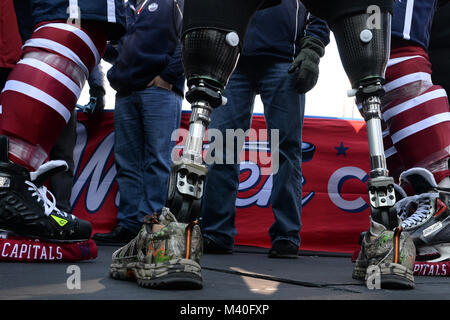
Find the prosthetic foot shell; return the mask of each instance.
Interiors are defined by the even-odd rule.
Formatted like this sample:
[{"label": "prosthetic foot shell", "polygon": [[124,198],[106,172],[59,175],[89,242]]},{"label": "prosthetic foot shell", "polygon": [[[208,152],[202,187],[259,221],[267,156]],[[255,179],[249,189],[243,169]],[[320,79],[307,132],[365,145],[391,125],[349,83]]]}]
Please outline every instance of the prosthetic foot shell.
[{"label": "prosthetic foot shell", "polygon": [[136,281],[140,286],[145,287],[163,289],[202,289],[202,279],[200,261],[203,251],[202,237],[199,226],[194,223],[179,223],[166,207],[159,218],[147,216],[145,222],[137,236],[129,243],[113,253],[110,268],[110,276],[115,279]]},{"label": "prosthetic foot shell", "polygon": [[411,238],[407,232],[403,232],[400,227],[393,230],[388,230],[382,225],[372,220],[371,225],[370,232],[367,232],[362,240],[361,250],[355,264],[352,276],[354,279],[367,281],[372,276],[373,269],[378,273],[380,286],[386,289],[410,289],[414,288],[414,283],[413,268],[415,260],[416,252],[414,244]]}]

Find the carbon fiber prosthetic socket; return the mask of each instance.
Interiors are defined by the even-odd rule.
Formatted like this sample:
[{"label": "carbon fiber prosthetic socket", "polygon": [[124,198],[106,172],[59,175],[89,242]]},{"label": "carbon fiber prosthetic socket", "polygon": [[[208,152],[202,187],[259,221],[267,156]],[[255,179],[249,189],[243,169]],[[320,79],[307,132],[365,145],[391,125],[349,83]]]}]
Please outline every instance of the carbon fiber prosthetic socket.
[{"label": "carbon fiber prosthetic socket", "polygon": [[188,33],[183,39],[183,62],[185,66],[188,87],[202,80],[215,89],[223,91],[237,63],[241,49],[239,43],[239,37],[235,31],[228,32],[220,30],[210,29],[197,29]]},{"label": "carbon fiber prosthetic socket", "polygon": [[258,9],[271,4],[263,0],[232,0],[222,1],[200,0],[191,0],[185,2],[184,11],[182,39],[183,61],[187,78],[188,92],[186,99],[191,103],[198,99],[206,101],[213,107],[218,107],[223,103],[221,96],[238,61],[240,53],[243,47],[243,42],[249,22]]},{"label": "carbon fiber prosthetic socket", "polygon": [[376,84],[378,82],[382,84],[390,51],[390,40],[391,18],[390,13],[379,12],[374,14],[366,13],[352,16],[341,19],[333,28],[341,60],[345,71],[351,83],[353,89],[357,89],[361,86]]}]

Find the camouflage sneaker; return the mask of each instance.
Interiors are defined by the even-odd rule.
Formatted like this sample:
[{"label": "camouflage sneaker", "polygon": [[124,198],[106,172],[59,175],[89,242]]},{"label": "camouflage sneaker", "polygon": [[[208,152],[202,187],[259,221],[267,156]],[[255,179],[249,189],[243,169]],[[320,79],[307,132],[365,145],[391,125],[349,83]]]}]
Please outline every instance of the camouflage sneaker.
[{"label": "camouflage sneaker", "polygon": [[415,262],[415,255],[416,253],[414,244],[407,232],[402,232],[402,228],[398,227],[391,231],[386,229],[383,225],[371,220],[371,226],[369,232],[366,233],[362,240],[361,246],[361,250],[356,261],[352,276],[354,279],[367,281],[372,274],[371,272],[375,269],[378,273],[380,277],[380,287],[386,289],[410,289],[414,288],[414,279],[412,269]]},{"label": "camouflage sneaker", "polygon": [[155,215],[145,217],[143,226],[137,236],[130,242],[113,253],[110,268],[110,276],[115,279],[126,280],[136,280],[139,286],[163,289],[202,289],[202,279],[200,262],[203,252],[203,242],[199,226],[194,222],[189,224],[177,222],[176,217],[166,208],[164,208],[159,218]]}]

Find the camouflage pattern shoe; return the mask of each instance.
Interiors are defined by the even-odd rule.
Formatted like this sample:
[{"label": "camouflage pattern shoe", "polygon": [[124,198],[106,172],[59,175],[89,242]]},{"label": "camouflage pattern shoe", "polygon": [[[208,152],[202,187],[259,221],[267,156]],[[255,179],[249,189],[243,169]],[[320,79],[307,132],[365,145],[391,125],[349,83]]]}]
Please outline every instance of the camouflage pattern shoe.
[{"label": "camouflage pattern shoe", "polygon": [[400,226],[391,231],[386,229],[383,225],[371,220],[371,225],[369,231],[364,235],[361,245],[361,250],[356,261],[352,276],[356,280],[366,280],[373,275],[374,270],[378,273],[380,288],[389,289],[410,289],[414,288],[414,279],[412,269],[414,265],[416,252],[414,244],[408,233],[403,231]]},{"label": "camouflage pattern shoe", "polygon": [[155,215],[145,217],[143,226],[137,236],[127,244],[113,253],[110,268],[110,276],[115,279],[126,280],[136,280],[139,286],[163,289],[202,289],[202,279],[200,262],[203,252],[203,243],[200,228],[195,222],[189,224],[177,222],[176,218],[167,208],[163,208],[162,212],[159,217]]}]

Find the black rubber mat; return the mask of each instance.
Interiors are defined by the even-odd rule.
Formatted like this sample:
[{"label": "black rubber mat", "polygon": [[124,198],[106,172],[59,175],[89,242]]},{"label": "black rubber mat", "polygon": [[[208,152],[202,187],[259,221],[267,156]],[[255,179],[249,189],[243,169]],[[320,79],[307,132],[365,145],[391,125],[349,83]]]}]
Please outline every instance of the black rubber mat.
[{"label": "black rubber mat", "polygon": [[[351,277],[353,265],[348,255],[307,252],[302,252],[298,259],[271,259],[267,257],[266,249],[246,247],[238,247],[232,255],[204,255],[202,262],[203,290],[157,290],[143,288],[132,282],[109,279],[108,272],[112,252],[117,248],[110,246],[100,246],[97,259],[78,263],[0,263],[0,300],[157,300],[196,301],[260,300],[275,301],[311,300],[450,300],[450,277],[415,277],[416,288],[412,290],[370,290],[364,282],[355,280]],[[73,280],[74,270],[79,272],[81,282],[78,288]]]}]

